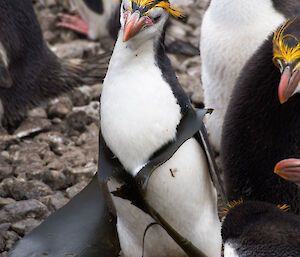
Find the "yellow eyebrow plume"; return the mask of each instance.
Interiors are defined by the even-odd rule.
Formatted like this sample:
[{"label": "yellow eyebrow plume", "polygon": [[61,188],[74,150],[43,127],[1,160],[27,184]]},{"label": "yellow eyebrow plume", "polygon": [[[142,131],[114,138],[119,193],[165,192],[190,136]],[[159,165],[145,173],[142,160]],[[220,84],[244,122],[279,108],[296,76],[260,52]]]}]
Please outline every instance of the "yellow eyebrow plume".
[{"label": "yellow eyebrow plume", "polygon": [[278,208],[284,211],[289,211],[290,210],[290,206],[286,204],[282,205],[277,205]]},{"label": "yellow eyebrow plume", "polygon": [[170,13],[173,17],[180,18],[184,17],[184,12],[182,9],[172,6],[169,2],[165,1],[150,0],[130,0],[131,3],[134,2],[139,6],[142,7],[146,7],[152,5],[154,6],[145,13],[146,15],[153,9],[159,8],[163,8]]},{"label": "yellow eyebrow plume", "polygon": [[234,207],[243,203],[243,199],[241,199],[237,201],[235,200],[228,203],[226,208],[225,209],[224,207],[223,214],[227,214],[228,213],[230,209],[234,208]]},{"label": "yellow eyebrow plume", "polygon": [[[274,32],[273,43],[273,61],[276,66],[278,66],[278,64],[275,59],[281,59],[285,61],[287,63],[291,63],[296,60],[300,58],[300,42],[297,37],[291,34],[288,34],[284,35],[285,30],[294,22],[296,18],[292,19],[294,20],[287,20],[278,30]],[[289,47],[284,41],[288,38],[293,38],[298,44],[294,47]]]}]

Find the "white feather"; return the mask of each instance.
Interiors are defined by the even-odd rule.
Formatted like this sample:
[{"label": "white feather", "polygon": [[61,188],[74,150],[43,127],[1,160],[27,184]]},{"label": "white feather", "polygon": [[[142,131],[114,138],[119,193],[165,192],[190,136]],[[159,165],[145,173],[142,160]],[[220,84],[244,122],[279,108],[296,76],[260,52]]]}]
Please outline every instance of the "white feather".
[{"label": "white feather", "polygon": [[6,68],[8,67],[9,63],[9,59],[8,59],[6,50],[1,42],[0,43],[0,57],[4,64]]},{"label": "white feather", "polygon": [[202,62],[202,80],[204,92],[204,101],[206,107],[215,109],[214,113],[205,121],[210,134],[210,140],[215,149],[219,152],[220,146],[222,125],[225,113],[230,99],[231,93],[239,73],[247,61],[263,42],[280,24],[284,22],[285,17],[274,9],[273,4],[271,0],[212,0],[210,5],[204,17],[201,30],[201,38],[200,47]]},{"label": "white feather", "polygon": [[224,257],[239,257],[239,256],[236,251],[234,247],[233,248],[233,244],[229,243],[226,242],[224,246]]}]

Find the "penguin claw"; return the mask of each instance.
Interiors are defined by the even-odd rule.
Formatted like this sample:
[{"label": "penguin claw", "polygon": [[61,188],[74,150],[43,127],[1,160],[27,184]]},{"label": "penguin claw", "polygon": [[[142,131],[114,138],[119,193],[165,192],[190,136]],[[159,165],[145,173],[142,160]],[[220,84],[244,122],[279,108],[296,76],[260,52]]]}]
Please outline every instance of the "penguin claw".
[{"label": "penguin claw", "polygon": [[84,35],[88,35],[89,31],[89,24],[80,17],[76,15],[74,16],[60,13],[58,16],[61,20],[61,22],[57,23],[57,26],[67,28]]}]

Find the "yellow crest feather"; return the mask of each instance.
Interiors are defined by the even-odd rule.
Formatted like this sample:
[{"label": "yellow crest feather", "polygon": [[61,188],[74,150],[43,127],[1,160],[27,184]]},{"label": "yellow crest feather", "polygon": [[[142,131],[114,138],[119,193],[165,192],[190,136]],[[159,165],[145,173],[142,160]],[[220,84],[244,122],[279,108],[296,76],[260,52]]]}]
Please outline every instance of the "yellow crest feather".
[{"label": "yellow crest feather", "polygon": [[[294,20],[287,20],[278,30],[274,32],[273,43],[273,61],[276,66],[278,66],[278,64],[275,59],[281,59],[285,61],[287,63],[291,63],[296,60],[300,58],[300,42],[294,35],[290,34],[288,34],[284,35],[285,30],[294,22],[296,18],[292,19]],[[285,40],[288,38],[292,38],[299,43],[296,46],[292,48],[285,44]]]},{"label": "yellow crest feather", "polygon": [[224,208],[223,214],[227,214],[230,210],[231,209],[238,205],[242,204],[243,203],[243,199],[241,197],[241,199],[237,201],[235,200],[228,203],[226,208]]},{"label": "yellow crest feather", "polygon": [[184,17],[184,12],[182,9],[172,6],[169,2],[163,1],[157,2],[159,1],[153,0],[130,0],[131,3],[134,2],[139,6],[142,7],[146,7],[152,5],[154,5],[151,9],[146,12],[145,15],[146,15],[153,9],[159,8],[163,8],[170,13],[173,17],[180,18]]},{"label": "yellow crest feather", "polygon": [[289,211],[290,210],[290,206],[286,204],[282,204],[284,205],[277,205],[278,208],[284,211]]}]

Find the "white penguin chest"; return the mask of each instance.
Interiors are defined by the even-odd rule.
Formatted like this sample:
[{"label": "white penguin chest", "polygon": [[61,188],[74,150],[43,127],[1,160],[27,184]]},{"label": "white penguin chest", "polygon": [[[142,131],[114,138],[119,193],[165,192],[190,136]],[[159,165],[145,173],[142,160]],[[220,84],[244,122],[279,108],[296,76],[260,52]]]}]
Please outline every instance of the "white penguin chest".
[{"label": "white penguin chest", "polygon": [[[177,125],[179,124],[181,118],[180,107],[170,87],[163,78],[160,69],[155,65],[154,54],[150,53],[145,53],[142,51],[126,55],[126,51],[122,51],[122,56],[120,56],[118,50],[114,52],[104,84],[101,99],[101,128],[103,136],[108,146],[119,159],[126,169],[135,175],[140,167],[146,163],[151,155],[162,146],[175,138]],[[126,58],[126,62],[121,62],[122,58]]]}]

